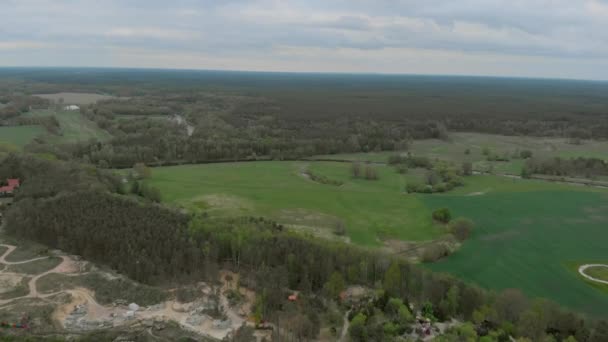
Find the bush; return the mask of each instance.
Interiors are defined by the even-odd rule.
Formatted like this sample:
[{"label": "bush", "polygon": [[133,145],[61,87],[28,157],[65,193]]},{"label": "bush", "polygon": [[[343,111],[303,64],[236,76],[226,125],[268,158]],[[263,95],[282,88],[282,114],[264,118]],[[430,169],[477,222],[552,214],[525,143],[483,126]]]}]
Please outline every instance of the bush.
[{"label": "bush", "polygon": [[462,174],[466,176],[468,176],[472,175],[473,171],[473,167],[472,162],[468,161],[467,161],[462,164]]},{"label": "bush", "polygon": [[466,240],[470,235],[474,227],[474,223],[470,220],[465,218],[458,218],[450,223],[450,230],[455,237],[460,241]]},{"label": "bush", "polygon": [[407,166],[402,164],[400,164],[396,166],[395,169],[399,174],[404,174],[408,173],[408,169],[409,170]]},{"label": "bush", "polygon": [[532,151],[526,150],[522,150],[520,153],[520,157],[523,159],[527,159],[532,157],[533,155]]},{"label": "bush", "polygon": [[449,255],[450,251],[448,247],[443,244],[439,243],[437,244],[433,244],[426,248],[423,253],[422,258],[422,262],[434,262]]},{"label": "bush", "polygon": [[433,219],[439,222],[444,223],[449,223],[451,219],[451,214],[448,208],[442,208],[435,210],[432,214]]}]

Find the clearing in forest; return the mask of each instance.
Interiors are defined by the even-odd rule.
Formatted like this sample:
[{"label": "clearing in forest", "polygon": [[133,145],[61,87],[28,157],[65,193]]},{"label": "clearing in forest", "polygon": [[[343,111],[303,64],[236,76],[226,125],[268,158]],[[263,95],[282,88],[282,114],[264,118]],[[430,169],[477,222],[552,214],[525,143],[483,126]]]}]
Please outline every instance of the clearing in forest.
[{"label": "clearing in forest", "polygon": [[60,128],[60,132],[58,135],[50,134],[47,135],[48,141],[52,143],[73,143],[81,141],[87,141],[92,138],[101,141],[106,140],[110,138],[110,134],[101,128],[94,122],[89,120],[77,111],[73,111],[61,110],[57,111],[50,109],[46,110],[36,110],[25,114],[24,116],[37,117],[54,116],[59,123]]},{"label": "clearing in forest", "polygon": [[11,149],[17,149],[21,148],[29,143],[33,139],[37,136],[44,133],[45,129],[41,126],[35,125],[30,125],[28,126],[4,126],[0,127],[0,145],[7,145]]}]

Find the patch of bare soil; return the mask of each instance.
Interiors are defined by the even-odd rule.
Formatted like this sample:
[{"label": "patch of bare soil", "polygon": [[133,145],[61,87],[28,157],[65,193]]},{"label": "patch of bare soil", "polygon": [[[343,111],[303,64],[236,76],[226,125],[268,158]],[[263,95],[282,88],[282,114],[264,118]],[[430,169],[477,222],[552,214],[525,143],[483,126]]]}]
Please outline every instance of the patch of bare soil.
[{"label": "patch of bare soil", "polygon": [[24,277],[21,275],[14,273],[1,273],[0,276],[0,293],[6,293],[11,291],[20,284]]}]

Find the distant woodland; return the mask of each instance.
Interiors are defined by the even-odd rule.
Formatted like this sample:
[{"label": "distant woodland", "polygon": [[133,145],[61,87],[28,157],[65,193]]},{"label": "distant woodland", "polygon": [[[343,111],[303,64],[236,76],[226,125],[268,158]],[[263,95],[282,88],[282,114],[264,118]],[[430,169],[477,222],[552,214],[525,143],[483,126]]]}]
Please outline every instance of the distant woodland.
[{"label": "distant woodland", "polygon": [[113,136],[109,141],[84,141],[66,146],[50,146],[40,139],[27,146],[30,151],[52,153],[66,160],[75,158],[104,167],[130,167],[137,162],[153,164],[270,158],[279,160],[326,154],[406,149],[411,140],[426,138],[448,139],[449,131],[468,131],[516,135],[557,136],[575,139],[608,139],[608,86],[602,83],[571,81],[447,77],[348,75],[294,75],[290,74],[170,71],[102,71],[93,69],[80,73],[67,69],[51,69],[40,72],[3,68],[0,75],[7,77],[0,85],[0,124],[41,124],[51,133],[58,128],[54,118],[24,118],[19,115],[28,109],[49,106],[49,101],[30,95],[66,91],[104,93],[122,97],[81,106],[81,113]]}]

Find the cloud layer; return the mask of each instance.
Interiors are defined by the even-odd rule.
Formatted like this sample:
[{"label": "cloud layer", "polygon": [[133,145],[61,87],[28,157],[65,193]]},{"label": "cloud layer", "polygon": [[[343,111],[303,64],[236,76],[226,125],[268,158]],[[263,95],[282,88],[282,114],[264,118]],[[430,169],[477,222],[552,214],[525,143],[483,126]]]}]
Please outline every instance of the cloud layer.
[{"label": "cloud layer", "polygon": [[608,0],[318,0],[298,1],[276,0],[175,0],[171,1],[145,0],[0,0],[0,9],[3,19],[0,23],[0,65],[146,67],[294,71],[457,74],[608,79]]}]

